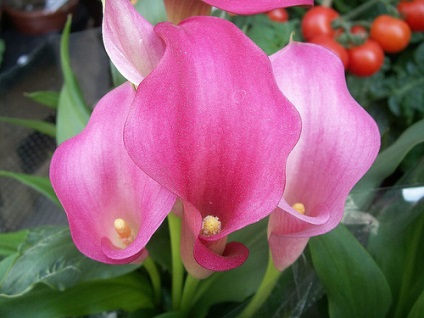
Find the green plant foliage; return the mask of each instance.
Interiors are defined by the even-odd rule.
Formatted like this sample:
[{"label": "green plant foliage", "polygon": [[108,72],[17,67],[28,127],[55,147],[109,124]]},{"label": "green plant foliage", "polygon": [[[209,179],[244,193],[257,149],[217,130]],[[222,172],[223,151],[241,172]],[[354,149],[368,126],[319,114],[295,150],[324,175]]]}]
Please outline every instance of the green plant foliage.
[{"label": "green plant foliage", "polygon": [[423,313],[424,313],[424,289],[423,291],[418,299],[409,313],[407,317],[408,318],[421,318]]},{"label": "green plant foliage", "polygon": [[59,92],[53,91],[36,91],[38,92],[25,93],[24,95],[35,102],[53,109],[57,109],[59,103],[59,99],[60,95]]},{"label": "green plant foliage", "polygon": [[356,317],[360,318],[365,317],[385,317],[389,309],[391,302],[391,295],[389,286],[383,274],[370,255],[351,233],[342,225],[332,231],[324,235],[316,237],[310,239],[309,247],[311,252],[313,264],[319,278],[325,289],[329,303],[329,313],[332,318]]},{"label": "green plant foliage", "polygon": [[17,251],[19,246],[24,242],[29,232],[29,230],[22,230],[22,231],[7,233],[1,233],[0,236],[0,258],[9,256],[9,255],[13,254]]},{"label": "green plant foliage", "polygon": [[0,41],[0,67],[3,61],[3,55],[6,48],[5,43],[1,38]]},{"label": "green plant foliage", "polygon": [[56,139],[58,144],[76,135],[84,129],[90,117],[90,111],[84,100],[76,78],[71,68],[69,53],[69,38],[71,19],[69,18],[63,32],[61,43],[61,63],[64,80],[64,84],[60,93],[57,116],[56,122],[57,124],[57,132]]},{"label": "green plant foliage", "polygon": [[0,170],[0,177],[9,177],[14,179],[32,188],[40,193],[44,195],[54,203],[60,206],[60,203],[51,185],[49,178],[45,177],[34,176],[20,173],[17,173]]},{"label": "green plant foliage", "polygon": [[29,128],[52,137],[56,137],[56,126],[53,124],[48,122],[37,120],[24,119],[8,117],[0,116],[0,122],[4,122],[15,125],[27,128]]},{"label": "green plant foliage", "polygon": [[372,193],[368,190],[376,188],[382,183],[384,179],[390,176],[396,169],[411,149],[412,149],[417,145],[424,142],[424,119],[413,125],[403,132],[403,133],[394,143],[379,154],[376,160],[371,168],[355,187],[352,196],[356,204],[361,207],[366,206],[370,201]]},{"label": "green plant foliage", "polygon": [[37,284],[42,283],[49,286],[53,289],[63,291],[80,283],[98,279],[104,279],[116,277],[132,271],[136,269],[138,265],[110,265],[99,263],[87,258],[78,251],[71,238],[68,228],[60,227],[43,227],[29,231],[26,241],[18,249],[19,254],[3,279],[0,286],[0,296],[9,297],[15,297],[23,295],[35,287]]},{"label": "green plant foliage", "polygon": [[271,21],[264,13],[252,16],[237,16],[230,19],[240,28],[260,47],[269,55],[274,53],[283,48],[289,41],[292,33],[301,34],[298,32],[300,23],[298,19],[292,19],[285,23],[279,23]]},{"label": "green plant foliage", "polygon": [[95,280],[78,284],[63,291],[54,290],[44,285],[38,285],[30,292],[18,298],[10,298],[0,297],[0,317],[15,318],[29,317],[34,318],[59,317],[70,317],[81,316],[114,310],[123,310],[128,312],[132,312],[139,308],[152,308],[151,294],[147,279],[135,272],[126,275],[105,280]]},{"label": "green plant foliage", "polygon": [[[407,189],[395,188],[386,192],[373,206],[371,212],[378,215],[379,227],[377,232],[371,232],[368,245],[368,249],[386,276],[391,288],[394,300],[390,315],[392,317],[406,317],[409,311],[422,293],[424,284],[424,250],[424,216],[424,201],[406,201],[404,194]],[[398,182],[404,183],[410,180],[411,184],[424,181],[424,161],[421,162]]]}]

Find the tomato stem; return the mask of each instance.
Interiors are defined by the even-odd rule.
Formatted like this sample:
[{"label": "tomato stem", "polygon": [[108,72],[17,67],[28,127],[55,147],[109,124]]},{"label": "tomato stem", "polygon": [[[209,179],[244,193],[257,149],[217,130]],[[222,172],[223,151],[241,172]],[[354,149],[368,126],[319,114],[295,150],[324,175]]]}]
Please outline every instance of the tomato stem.
[{"label": "tomato stem", "polygon": [[347,13],[340,17],[340,19],[350,20],[354,18],[364,12],[369,10],[370,8],[379,3],[382,3],[388,5],[397,1],[398,0],[371,0],[367,2],[366,2],[351,10]]},{"label": "tomato stem", "polygon": [[331,8],[329,7],[332,7],[332,4],[333,0],[323,0],[321,4],[321,6],[327,7]]}]

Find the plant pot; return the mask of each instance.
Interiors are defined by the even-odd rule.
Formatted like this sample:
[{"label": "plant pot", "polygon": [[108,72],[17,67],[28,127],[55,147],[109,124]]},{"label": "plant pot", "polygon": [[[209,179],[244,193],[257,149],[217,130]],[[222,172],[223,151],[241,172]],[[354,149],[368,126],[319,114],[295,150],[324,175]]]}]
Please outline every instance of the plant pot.
[{"label": "plant pot", "polygon": [[[45,9],[43,5],[39,6],[40,1],[34,1],[37,5],[27,5],[19,4],[26,1],[18,1],[8,0],[4,6],[4,12],[13,27],[20,32],[32,35],[39,35],[51,32],[63,30],[68,15],[75,13],[79,0],[71,0],[55,11],[49,11]],[[45,2],[41,0],[42,5]]]}]

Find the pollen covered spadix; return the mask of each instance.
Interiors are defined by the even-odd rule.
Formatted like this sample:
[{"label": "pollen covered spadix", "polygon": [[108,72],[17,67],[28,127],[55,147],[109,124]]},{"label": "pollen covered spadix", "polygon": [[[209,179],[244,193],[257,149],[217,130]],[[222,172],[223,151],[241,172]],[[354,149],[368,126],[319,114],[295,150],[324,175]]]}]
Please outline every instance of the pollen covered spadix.
[{"label": "pollen covered spadix", "polygon": [[304,215],[306,211],[305,208],[305,206],[301,203],[297,202],[299,203],[296,203],[291,207],[295,210],[301,214]]},{"label": "pollen covered spadix", "polygon": [[133,242],[134,238],[134,232],[125,220],[121,218],[118,218],[114,220],[114,226],[115,230],[121,239],[125,246],[126,246]]},{"label": "pollen covered spadix", "polygon": [[218,217],[212,216],[213,215],[208,215],[203,219],[202,224],[201,234],[208,237],[220,233],[221,229],[221,222]]}]

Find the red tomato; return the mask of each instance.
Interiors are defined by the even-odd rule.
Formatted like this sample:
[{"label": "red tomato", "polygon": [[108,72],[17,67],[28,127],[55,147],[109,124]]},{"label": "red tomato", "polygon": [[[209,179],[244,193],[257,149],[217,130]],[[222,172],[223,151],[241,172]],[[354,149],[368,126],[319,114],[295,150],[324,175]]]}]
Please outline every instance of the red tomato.
[{"label": "red tomato", "polygon": [[367,37],[368,33],[367,29],[364,26],[360,25],[354,25],[350,30],[351,33],[355,35],[359,35],[364,38]]},{"label": "red tomato", "polygon": [[397,8],[398,10],[404,18],[406,23],[408,24],[412,31],[424,31],[424,0],[415,0],[413,1],[402,1],[398,4]]},{"label": "red tomato", "polygon": [[368,39],[361,45],[348,49],[349,61],[348,71],[355,75],[360,76],[370,76],[379,71],[384,63],[384,53],[382,49],[378,43],[372,40]]},{"label": "red tomato", "polygon": [[394,53],[399,52],[407,47],[408,44],[411,37],[411,31],[407,23],[402,20],[393,17],[388,15],[379,15],[373,22],[371,26],[370,35],[371,38],[380,44],[380,45],[385,52]]},{"label": "red tomato", "polygon": [[339,17],[339,13],[333,9],[328,7],[320,6],[315,6],[306,12],[306,13],[302,19],[301,26],[302,33],[305,40],[309,41],[313,37],[317,35],[324,34],[331,36],[334,36],[336,32],[331,25],[332,21]]},{"label": "red tomato", "polygon": [[349,57],[346,49],[338,42],[332,37],[331,37],[327,35],[318,35],[309,40],[309,42],[312,43],[318,44],[330,50],[338,56],[343,64],[345,69],[347,69],[349,62]]},{"label": "red tomato", "polygon": [[283,8],[279,8],[270,11],[266,13],[269,19],[273,21],[282,23],[288,21],[289,17],[287,10]]}]

